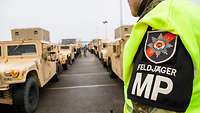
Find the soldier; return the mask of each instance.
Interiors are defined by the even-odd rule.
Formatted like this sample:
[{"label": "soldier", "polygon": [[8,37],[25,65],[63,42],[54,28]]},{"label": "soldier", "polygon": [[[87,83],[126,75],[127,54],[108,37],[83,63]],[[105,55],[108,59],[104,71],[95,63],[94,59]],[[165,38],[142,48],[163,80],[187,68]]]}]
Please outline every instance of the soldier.
[{"label": "soldier", "polygon": [[199,12],[200,12],[200,0],[128,0],[133,17],[141,17],[134,27],[130,38],[125,45],[123,61],[123,72],[124,88],[125,98],[124,113],[175,113],[179,112],[194,113],[199,113],[200,109],[200,64],[199,60],[200,56],[200,18]]}]

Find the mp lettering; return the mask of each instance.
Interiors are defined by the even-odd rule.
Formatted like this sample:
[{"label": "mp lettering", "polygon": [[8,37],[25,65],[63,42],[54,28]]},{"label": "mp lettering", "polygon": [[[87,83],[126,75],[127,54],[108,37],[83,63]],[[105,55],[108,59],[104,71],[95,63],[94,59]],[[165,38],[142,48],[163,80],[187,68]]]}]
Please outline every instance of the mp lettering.
[{"label": "mp lettering", "polygon": [[[143,76],[142,73],[137,73],[136,76],[134,83],[133,82],[132,94],[137,96],[141,97],[144,92],[144,98],[149,99],[155,101],[157,100],[159,94],[161,94],[165,95],[170,94],[173,89],[173,83],[171,79],[167,77],[156,75],[156,76],[153,74],[147,74],[146,78],[143,80],[142,81]],[[161,87],[161,83],[163,83],[167,84],[165,88],[163,88]],[[155,82],[154,80],[155,77]],[[152,88],[152,92],[151,90]],[[150,94],[151,92],[151,96]]]}]

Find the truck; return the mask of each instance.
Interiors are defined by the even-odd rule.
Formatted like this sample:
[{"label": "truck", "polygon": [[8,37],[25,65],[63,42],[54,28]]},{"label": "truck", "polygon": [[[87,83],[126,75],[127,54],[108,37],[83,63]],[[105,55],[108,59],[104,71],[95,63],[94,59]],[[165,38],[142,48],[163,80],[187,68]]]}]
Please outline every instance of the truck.
[{"label": "truck", "polygon": [[92,41],[91,40],[88,44],[88,51],[93,54],[93,50],[94,46]]},{"label": "truck", "polygon": [[75,58],[73,45],[69,44],[67,45],[58,45],[59,55],[59,61],[65,71],[66,70],[68,69],[68,64],[71,65],[72,65],[73,62]]},{"label": "truck", "polygon": [[73,47],[74,51],[73,49],[74,53],[76,59],[81,53],[81,42],[78,40],[74,38],[70,38],[68,39],[62,39],[61,42],[62,45],[69,45],[73,46]]},{"label": "truck", "polygon": [[104,66],[105,67],[107,68],[109,65],[110,63],[111,65],[111,58],[113,51],[113,42],[109,41],[105,41],[107,42],[103,42],[102,46],[103,44],[103,46],[101,50],[101,54],[100,57],[101,55],[100,59],[102,63]]},{"label": "truck", "polygon": [[109,62],[109,66],[108,69],[111,75],[111,77],[114,77],[115,79],[116,76],[122,80],[123,80],[123,53],[125,44],[129,38],[132,30],[132,25],[127,25],[125,26],[120,26],[119,28],[115,29],[115,41],[113,42],[112,47],[113,48],[111,58],[111,62]]},{"label": "truck", "polygon": [[92,50],[94,55],[96,55],[99,59],[99,55],[101,54],[99,54],[102,47],[102,39],[97,39],[99,38],[95,39],[92,40],[93,44],[93,50]]},{"label": "truck", "polygon": [[11,30],[12,34],[12,41],[0,41],[0,104],[4,104],[13,105],[16,109],[18,113],[33,113],[36,109],[38,105],[39,101],[39,88],[43,87],[52,79],[58,79],[57,68],[57,53],[55,52],[56,46],[50,42],[49,38],[48,31],[41,28],[26,28],[22,29],[15,29]]}]

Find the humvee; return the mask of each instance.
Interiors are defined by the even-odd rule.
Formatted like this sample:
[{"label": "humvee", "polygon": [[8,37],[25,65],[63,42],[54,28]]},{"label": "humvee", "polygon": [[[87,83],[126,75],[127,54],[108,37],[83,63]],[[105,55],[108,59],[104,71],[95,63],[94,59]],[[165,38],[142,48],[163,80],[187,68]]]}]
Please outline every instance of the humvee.
[{"label": "humvee", "polygon": [[74,49],[75,58],[76,58],[81,54],[81,50],[82,46],[80,42],[76,42],[75,44],[72,44]]},{"label": "humvee", "polygon": [[127,25],[129,26],[122,26],[116,29],[115,32],[115,41],[114,41],[112,46],[113,50],[112,51],[111,62],[109,62],[109,66],[110,66],[112,67],[108,67],[108,68],[111,73],[111,77],[115,77],[116,74],[122,81],[123,79],[123,75],[122,77],[123,73],[121,72],[123,72],[122,68],[123,64],[123,56],[124,46],[126,42],[130,36],[131,31],[132,27],[133,26]]},{"label": "humvee", "polygon": [[103,44],[101,51],[100,59],[102,63],[104,66],[104,67],[108,67],[109,62],[111,62],[112,50],[113,50],[112,46],[112,42],[110,42],[106,41],[108,42],[103,42],[102,46]]},{"label": "humvee", "polygon": [[62,65],[64,70],[67,70],[68,68],[68,64],[72,65],[75,55],[74,54],[74,49],[72,45],[70,44],[66,45],[61,45],[57,46],[59,47],[59,61]]},{"label": "humvee", "polygon": [[29,28],[25,29],[12,29],[12,41],[0,41],[0,104],[6,104],[13,105],[19,113],[33,113],[36,109],[38,105],[39,99],[39,88],[43,87],[48,82],[53,78],[57,78],[57,63],[56,59],[57,57],[55,51],[56,47],[50,43],[48,36],[48,31],[44,30],[40,28]]},{"label": "humvee", "polygon": [[[78,57],[81,52],[81,48],[80,41],[76,40],[78,39],[72,38],[70,39],[62,39],[62,45],[69,45],[69,44],[74,47],[73,48],[74,50],[73,51],[76,59],[77,55]],[[75,60],[74,58],[73,61]]]},{"label": "humvee", "polygon": [[102,43],[102,39],[95,39],[91,42],[93,42],[93,47],[94,45],[93,51],[95,55],[99,58],[100,53],[99,55],[99,53],[101,49],[100,49],[102,46],[101,47]]},{"label": "humvee", "polygon": [[91,40],[88,44],[88,51],[92,53],[93,55],[93,47],[94,47],[92,42]]},{"label": "humvee", "polygon": [[81,49],[83,46],[80,40],[78,42],[77,40],[76,48],[77,52],[77,56],[80,54],[81,50]]},{"label": "humvee", "polygon": [[62,45],[58,45],[58,61],[62,66],[63,69],[66,70],[68,69],[69,57],[69,51],[68,53],[69,46]]},{"label": "humvee", "polygon": [[99,41],[98,39],[97,46],[97,56],[101,61],[101,51],[103,48],[103,43],[107,41],[101,39]]}]

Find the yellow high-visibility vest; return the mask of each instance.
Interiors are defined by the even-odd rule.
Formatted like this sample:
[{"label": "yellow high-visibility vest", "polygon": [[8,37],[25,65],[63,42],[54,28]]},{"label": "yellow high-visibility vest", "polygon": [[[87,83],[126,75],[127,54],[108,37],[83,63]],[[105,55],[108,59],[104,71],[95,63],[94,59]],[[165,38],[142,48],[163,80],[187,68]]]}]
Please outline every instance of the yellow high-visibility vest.
[{"label": "yellow high-visibility vest", "polygon": [[125,46],[123,58],[123,70],[124,90],[125,98],[124,113],[132,113],[133,107],[132,102],[131,100],[127,98],[127,91],[132,74],[133,67],[134,65],[133,60],[135,56],[141,42],[147,30],[148,26],[152,27],[154,29],[158,30],[171,32],[171,33],[179,35],[180,38],[185,47],[189,53],[192,59],[194,65],[195,71],[195,77],[193,83],[193,90],[191,99],[189,107],[187,109],[186,113],[200,113],[200,1],[198,0],[165,0],[160,3],[140,20],[137,22],[132,31],[130,39],[127,42]]}]

